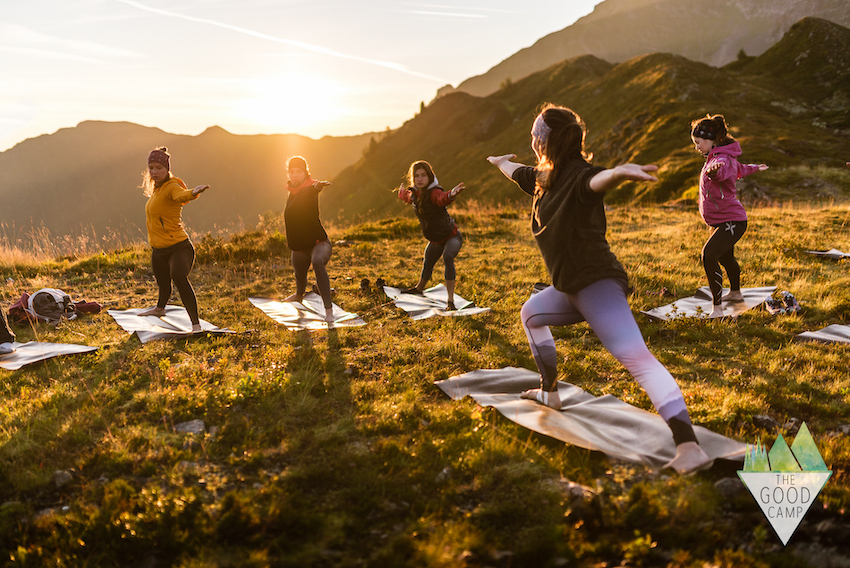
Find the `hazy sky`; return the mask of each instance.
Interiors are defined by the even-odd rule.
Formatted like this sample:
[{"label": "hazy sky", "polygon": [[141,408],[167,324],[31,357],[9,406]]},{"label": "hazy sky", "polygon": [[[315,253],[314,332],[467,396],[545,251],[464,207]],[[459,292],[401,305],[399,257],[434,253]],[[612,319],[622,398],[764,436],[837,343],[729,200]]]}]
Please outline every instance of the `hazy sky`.
[{"label": "hazy sky", "polygon": [[25,139],[90,120],[129,121],[177,133],[196,134],[214,124],[238,134],[295,132],[313,137],[355,134],[398,126],[418,111],[420,101],[430,102],[439,87],[482,73],[520,49],[588,14],[600,0],[528,0],[522,3],[504,0],[465,0],[441,3],[383,0],[243,0],[239,2],[218,0],[29,0],[25,2],[3,1],[0,25],[0,152]]}]

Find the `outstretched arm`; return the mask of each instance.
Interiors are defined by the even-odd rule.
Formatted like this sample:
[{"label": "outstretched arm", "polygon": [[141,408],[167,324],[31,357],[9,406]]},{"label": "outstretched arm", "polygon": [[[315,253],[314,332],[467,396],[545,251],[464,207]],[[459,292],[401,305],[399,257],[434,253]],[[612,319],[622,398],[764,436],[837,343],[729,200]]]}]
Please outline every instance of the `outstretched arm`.
[{"label": "outstretched arm", "polygon": [[320,192],[326,187],[332,185],[331,182],[322,180],[323,181],[315,181],[312,185]]},{"label": "outstretched arm", "polygon": [[516,157],[515,153],[506,155],[498,156],[489,156],[487,159],[490,163],[496,166],[507,178],[512,180],[513,173],[518,169],[525,165],[510,161]]},{"label": "outstretched arm", "polygon": [[657,171],[658,167],[654,165],[641,165],[628,163],[619,165],[611,169],[607,169],[600,172],[593,176],[590,181],[590,188],[595,192],[602,193],[613,189],[624,181],[657,181],[657,178],[649,173]]}]

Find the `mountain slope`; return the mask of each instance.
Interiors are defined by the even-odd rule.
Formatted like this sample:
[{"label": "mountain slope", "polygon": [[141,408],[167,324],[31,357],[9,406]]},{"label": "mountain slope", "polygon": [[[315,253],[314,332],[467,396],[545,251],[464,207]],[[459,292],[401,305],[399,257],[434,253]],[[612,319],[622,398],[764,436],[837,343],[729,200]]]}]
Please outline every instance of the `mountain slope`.
[{"label": "mountain slope", "polygon": [[[437,99],[421,113],[370,149],[358,163],[340,173],[324,196],[323,212],[351,219],[368,214],[387,215],[400,213],[404,206],[387,190],[397,185],[407,166],[416,159],[430,160],[445,188],[464,180],[469,189],[461,199],[500,202],[522,197],[485,159],[486,155],[516,153],[524,163],[533,163],[529,131],[536,110],[545,100],[575,108],[589,126],[587,144],[598,165],[610,166],[627,161],[660,165],[658,184],[625,184],[608,198],[616,200],[662,201],[680,197],[694,185],[703,159],[693,149],[689,137],[689,122],[708,113],[724,113],[744,149],[743,161],[770,163],[773,171],[741,181],[742,188],[750,184],[760,197],[813,198],[817,194],[801,194],[782,179],[782,168],[823,165],[841,167],[850,151],[846,140],[850,130],[850,78],[843,55],[850,40],[850,30],[824,20],[809,17],[796,24],[777,45],[763,55],[719,69],[672,54],[645,55],[614,66],[590,55],[560,63],[481,99],[459,92]],[[841,192],[841,187],[826,187],[822,192]],[[797,61],[791,71],[787,61]],[[819,117],[829,115],[828,125]]]},{"label": "mountain slope", "polygon": [[[639,55],[658,52],[674,53],[715,66],[724,65],[734,60],[741,49],[751,55],[761,54],[782,37],[792,24],[805,17],[819,17],[850,27],[850,13],[846,0],[776,0],[768,3],[763,0],[718,0],[714,2],[695,0],[605,0],[592,13],[566,28],[548,35],[496,65],[484,74],[467,79],[457,86],[457,90],[483,97],[495,92],[508,79],[515,81],[563,60],[587,54],[592,54],[607,61],[620,62]],[[438,96],[452,92],[451,88],[440,89]]]},{"label": "mountain slope", "polygon": [[184,218],[191,230],[202,231],[244,223],[252,225],[263,212],[281,210],[285,199],[285,159],[294,154],[303,154],[317,177],[330,178],[358,159],[374,135],[368,134],[350,137],[326,137],[316,140],[296,135],[233,135],[218,127],[212,127],[197,136],[177,135],[129,123],[111,123],[90,121],[47,135],[27,140],[0,154],[0,198],[4,203],[0,218],[10,232],[13,224],[18,235],[42,223],[55,235],[79,234],[83,228],[90,228],[98,235],[111,231],[144,236],[144,199],[138,187],[150,148],[165,145],[172,155],[172,171],[189,185],[210,184],[211,189],[184,209]]}]

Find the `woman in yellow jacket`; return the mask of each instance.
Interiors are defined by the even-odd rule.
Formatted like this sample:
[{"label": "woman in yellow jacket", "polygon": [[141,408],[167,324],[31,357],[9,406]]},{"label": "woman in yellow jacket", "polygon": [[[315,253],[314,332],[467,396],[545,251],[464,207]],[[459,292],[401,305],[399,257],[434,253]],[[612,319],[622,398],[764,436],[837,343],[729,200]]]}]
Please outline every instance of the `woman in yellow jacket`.
[{"label": "woman in yellow jacket", "polygon": [[188,279],[195,257],[195,251],[182,221],[182,209],[184,204],[197,198],[210,186],[201,184],[190,190],[182,180],[172,175],[170,169],[170,155],[164,146],[151,151],[148,157],[148,168],[143,174],[142,188],[148,199],[145,207],[148,236],[152,251],[152,267],[159,289],[157,307],[144,311],[140,315],[164,316],[167,303],[171,296],[172,280],[191,319],[193,333],[201,331],[195,293]]}]

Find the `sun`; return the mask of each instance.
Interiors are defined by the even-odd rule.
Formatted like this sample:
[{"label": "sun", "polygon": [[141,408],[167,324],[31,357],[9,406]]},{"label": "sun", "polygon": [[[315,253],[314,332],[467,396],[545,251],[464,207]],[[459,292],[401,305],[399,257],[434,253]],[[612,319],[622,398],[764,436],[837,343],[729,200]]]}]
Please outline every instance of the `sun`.
[{"label": "sun", "polygon": [[246,94],[238,101],[236,111],[242,119],[256,125],[265,131],[288,132],[301,134],[319,129],[323,124],[330,123],[345,114],[345,108],[341,103],[341,87],[334,82],[325,78],[307,77],[301,74],[293,74],[245,80],[243,84]]}]

